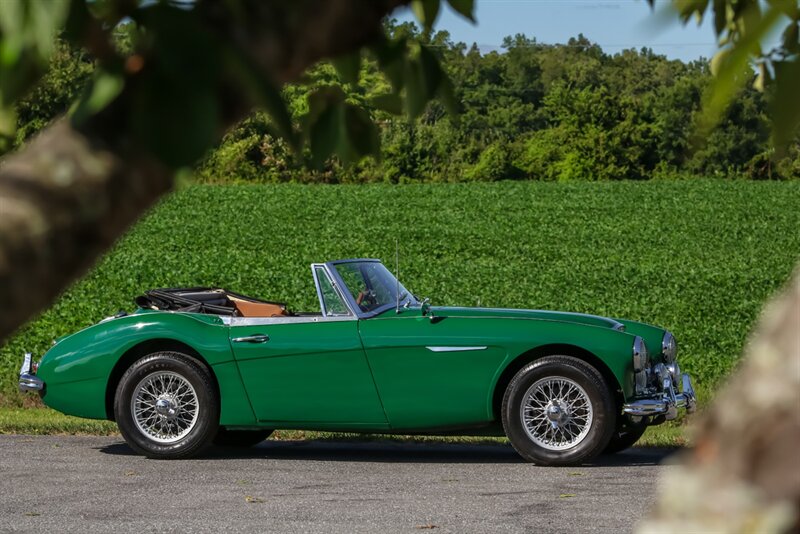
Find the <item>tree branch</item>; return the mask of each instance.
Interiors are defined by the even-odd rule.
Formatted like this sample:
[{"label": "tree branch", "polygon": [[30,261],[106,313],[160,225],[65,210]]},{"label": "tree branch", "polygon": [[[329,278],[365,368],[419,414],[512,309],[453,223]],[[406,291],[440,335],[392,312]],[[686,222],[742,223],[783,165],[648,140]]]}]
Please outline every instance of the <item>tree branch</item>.
[{"label": "tree branch", "polygon": [[[115,103],[90,123],[78,129],[67,120],[58,121],[35,138],[20,152],[10,155],[0,162],[0,302],[4,303],[0,317],[0,342],[47,306],[73,281],[84,274],[109,247],[150,207],[173,186],[173,172],[140,148],[140,144],[130,138],[125,111],[136,85],[134,79]],[[316,61],[356,50],[380,36],[381,19],[406,0],[303,0],[292,4],[281,2],[251,2],[242,4],[248,13],[231,14],[222,2],[200,3],[196,8],[210,30],[245,51],[269,78],[282,84],[296,79]],[[226,129],[242,118],[250,108],[250,103],[242,102],[226,110],[223,125]]]},{"label": "tree branch", "polygon": [[67,120],[61,120],[33,139],[23,151],[6,159],[0,169],[0,299],[5,304],[0,319],[0,339],[4,339],[28,319],[47,305],[73,281],[87,270],[141,214],[172,186],[172,172],[144,154],[133,152],[127,153],[111,150],[73,128]]}]

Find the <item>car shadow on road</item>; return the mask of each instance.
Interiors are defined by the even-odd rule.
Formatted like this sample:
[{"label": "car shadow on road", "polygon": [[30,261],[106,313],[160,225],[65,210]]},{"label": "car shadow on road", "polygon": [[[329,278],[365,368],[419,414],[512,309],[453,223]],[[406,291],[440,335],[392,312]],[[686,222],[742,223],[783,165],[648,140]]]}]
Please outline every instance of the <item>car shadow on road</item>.
[{"label": "car shadow on road", "polygon": [[[423,463],[526,463],[510,445],[498,444],[409,443],[401,442],[360,442],[317,440],[299,441],[268,440],[254,447],[240,448],[212,447],[191,461],[230,459],[273,460],[278,459],[347,462]],[[635,467],[660,465],[679,449],[635,447],[613,455],[603,455],[583,467]],[[97,448],[103,453],[114,455],[133,455],[137,454],[122,442]]]}]

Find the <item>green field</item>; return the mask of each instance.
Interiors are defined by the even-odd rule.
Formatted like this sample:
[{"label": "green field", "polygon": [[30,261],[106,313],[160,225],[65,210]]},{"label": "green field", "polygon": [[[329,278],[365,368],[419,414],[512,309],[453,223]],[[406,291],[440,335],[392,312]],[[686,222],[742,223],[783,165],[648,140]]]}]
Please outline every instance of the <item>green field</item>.
[{"label": "green field", "polygon": [[132,298],[148,288],[189,285],[216,285],[266,298],[287,301],[291,310],[311,310],[318,306],[309,268],[311,262],[344,257],[379,257],[393,266],[395,239],[401,243],[401,280],[418,295],[429,296],[434,305],[472,305],[561,309],[642,320],[671,328],[679,341],[681,366],[692,375],[705,401],[737,362],[749,331],[765,301],[785,283],[800,255],[800,182],[658,181],[652,182],[580,183],[504,182],[494,184],[327,186],[283,185],[247,186],[192,186],[168,198],[120,242],[88,276],[65,293],[57,303],[0,349],[0,407],[23,406],[22,397],[16,393],[16,372],[24,349],[41,355],[55,338],[89,325],[121,309],[133,309]]}]

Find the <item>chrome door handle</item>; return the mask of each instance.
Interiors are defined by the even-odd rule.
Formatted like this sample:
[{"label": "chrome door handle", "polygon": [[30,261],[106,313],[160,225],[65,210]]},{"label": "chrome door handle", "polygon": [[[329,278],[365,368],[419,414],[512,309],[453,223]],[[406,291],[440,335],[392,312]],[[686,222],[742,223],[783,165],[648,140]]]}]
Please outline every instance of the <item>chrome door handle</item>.
[{"label": "chrome door handle", "polygon": [[248,336],[233,338],[232,340],[233,342],[242,343],[240,342],[255,343],[264,343],[270,340],[269,335],[261,334],[256,334]]}]

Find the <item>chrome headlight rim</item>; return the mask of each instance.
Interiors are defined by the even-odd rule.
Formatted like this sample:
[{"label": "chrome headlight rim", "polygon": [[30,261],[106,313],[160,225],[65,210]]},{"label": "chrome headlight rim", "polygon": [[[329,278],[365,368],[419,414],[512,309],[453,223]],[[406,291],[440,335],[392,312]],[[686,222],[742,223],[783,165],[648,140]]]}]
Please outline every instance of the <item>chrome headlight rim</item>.
[{"label": "chrome headlight rim", "polygon": [[670,331],[665,331],[665,332],[662,338],[662,354],[664,359],[666,363],[674,363],[677,358],[677,343],[673,335]]},{"label": "chrome headlight rim", "polygon": [[633,344],[632,357],[634,372],[640,372],[646,370],[649,366],[649,357],[646,345],[643,339],[639,336],[635,336]]}]

